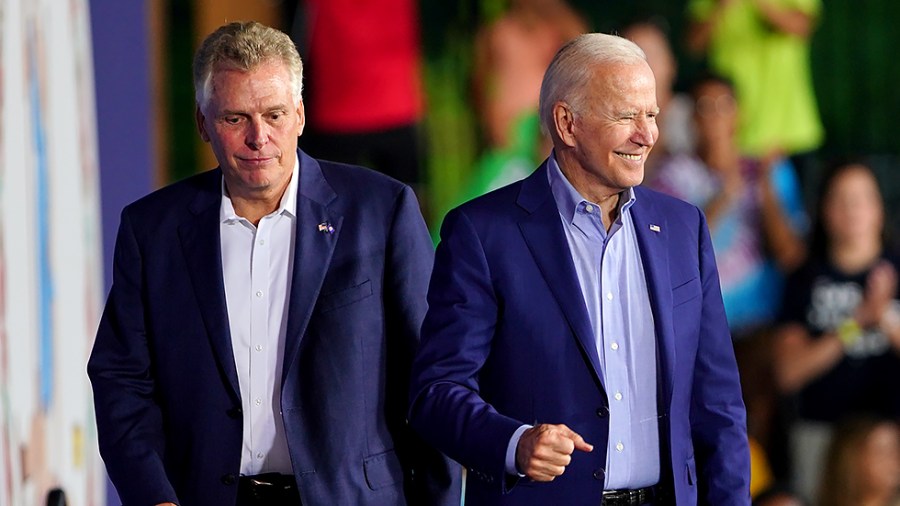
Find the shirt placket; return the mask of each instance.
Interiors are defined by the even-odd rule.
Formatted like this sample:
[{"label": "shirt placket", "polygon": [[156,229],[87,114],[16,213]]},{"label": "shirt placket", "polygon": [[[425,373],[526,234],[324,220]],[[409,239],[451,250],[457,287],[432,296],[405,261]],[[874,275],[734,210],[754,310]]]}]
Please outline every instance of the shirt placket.
[{"label": "shirt placket", "polygon": [[273,221],[273,216],[266,216],[260,221],[254,237],[251,252],[251,261],[250,284],[251,289],[250,336],[250,404],[251,414],[250,418],[251,428],[251,467],[256,475],[261,469],[265,461],[267,440],[263,437],[264,422],[271,409],[270,402],[270,389],[267,384],[268,372],[267,349],[269,345],[268,327],[270,300],[269,286],[270,268],[270,238]]},{"label": "shirt placket", "polygon": [[620,281],[622,268],[621,247],[621,234],[612,234],[605,239],[600,266],[601,308],[601,334],[598,346],[604,359],[604,369],[606,376],[606,384],[610,405],[610,450],[608,454],[608,470],[628,470],[628,458],[630,447],[628,424],[630,416],[630,394],[627,378],[627,342],[623,315],[624,309],[623,301],[626,294],[622,292]]}]

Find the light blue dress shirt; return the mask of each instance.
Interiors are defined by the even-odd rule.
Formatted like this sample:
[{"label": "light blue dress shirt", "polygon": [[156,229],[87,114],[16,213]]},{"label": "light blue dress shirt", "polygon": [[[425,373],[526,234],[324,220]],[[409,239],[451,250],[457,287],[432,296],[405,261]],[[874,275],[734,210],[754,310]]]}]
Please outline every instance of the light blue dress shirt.
[{"label": "light blue dress shirt", "polygon": [[[600,207],[582,197],[561,172],[554,155],[550,156],[548,175],[552,193],[558,208],[593,331],[609,403],[609,438],[607,452],[605,489],[634,489],[657,484],[660,476],[659,439],[657,401],[657,369],[655,333],[645,277],[633,221],[629,210],[636,200],[632,189],[625,190],[620,197],[618,217],[608,232],[602,222]],[[515,470],[515,449],[521,434],[528,426],[522,426],[511,439],[507,459],[507,470]]]}]

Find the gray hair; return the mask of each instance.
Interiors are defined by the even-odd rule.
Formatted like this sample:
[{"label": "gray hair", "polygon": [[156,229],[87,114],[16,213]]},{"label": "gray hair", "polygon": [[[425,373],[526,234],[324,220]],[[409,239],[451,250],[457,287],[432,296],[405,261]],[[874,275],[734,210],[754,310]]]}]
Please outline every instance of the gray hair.
[{"label": "gray hair", "polygon": [[193,80],[197,104],[203,109],[207,104],[211,94],[211,83],[213,73],[221,69],[251,70],[262,64],[273,60],[282,62],[289,71],[295,105],[300,105],[302,89],[302,61],[294,43],[287,34],[257,22],[233,22],[222,26],[208,36],[201,44],[195,55],[193,62]]},{"label": "gray hair", "polygon": [[553,107],[557,102],[564,101],[578,111],[582,108],[584,100],[584,91],[593,74],[594,67],[599,64],[634,64],[647,61],[644,52],[632,41],[618,36],[598,33],[582,34],[565,44],[555,55],[544,75],[540,92],[539,112],[542,130],[546,133],[552,132],[554,127]]}]

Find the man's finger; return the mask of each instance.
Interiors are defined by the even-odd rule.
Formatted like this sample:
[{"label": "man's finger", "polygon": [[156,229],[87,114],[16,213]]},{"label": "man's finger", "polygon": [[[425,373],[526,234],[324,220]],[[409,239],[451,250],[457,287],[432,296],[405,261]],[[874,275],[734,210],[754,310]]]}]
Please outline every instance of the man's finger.
[{"label": "man's finger", "polygon": [[593,446],[585,441],[582,436],[572,430],[564,425],[560,425],[561,434],[565,437],[570,440],[574,443],[574,448],[578,450],[586,452],[590,452],[593,450]]}]

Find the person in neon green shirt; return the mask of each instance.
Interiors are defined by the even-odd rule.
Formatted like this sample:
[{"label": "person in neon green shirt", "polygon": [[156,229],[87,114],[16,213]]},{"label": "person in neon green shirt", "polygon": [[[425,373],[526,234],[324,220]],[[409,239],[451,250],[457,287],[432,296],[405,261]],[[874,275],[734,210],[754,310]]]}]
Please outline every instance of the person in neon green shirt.
[{"label": "person in neon green shirt", "polygon": [[809,40],[821,10],[820,0],[689,0],[688,11],[692,24],[687,43],[694,52],[706,51],[710,67],[717,73],[729,78],[735,85],[742,115],[739,131],[739,144],[744,154],[761,157],[777,151],[787,155],[803,154],[819,148],[824,136],[813,89],[809,59]]}]

